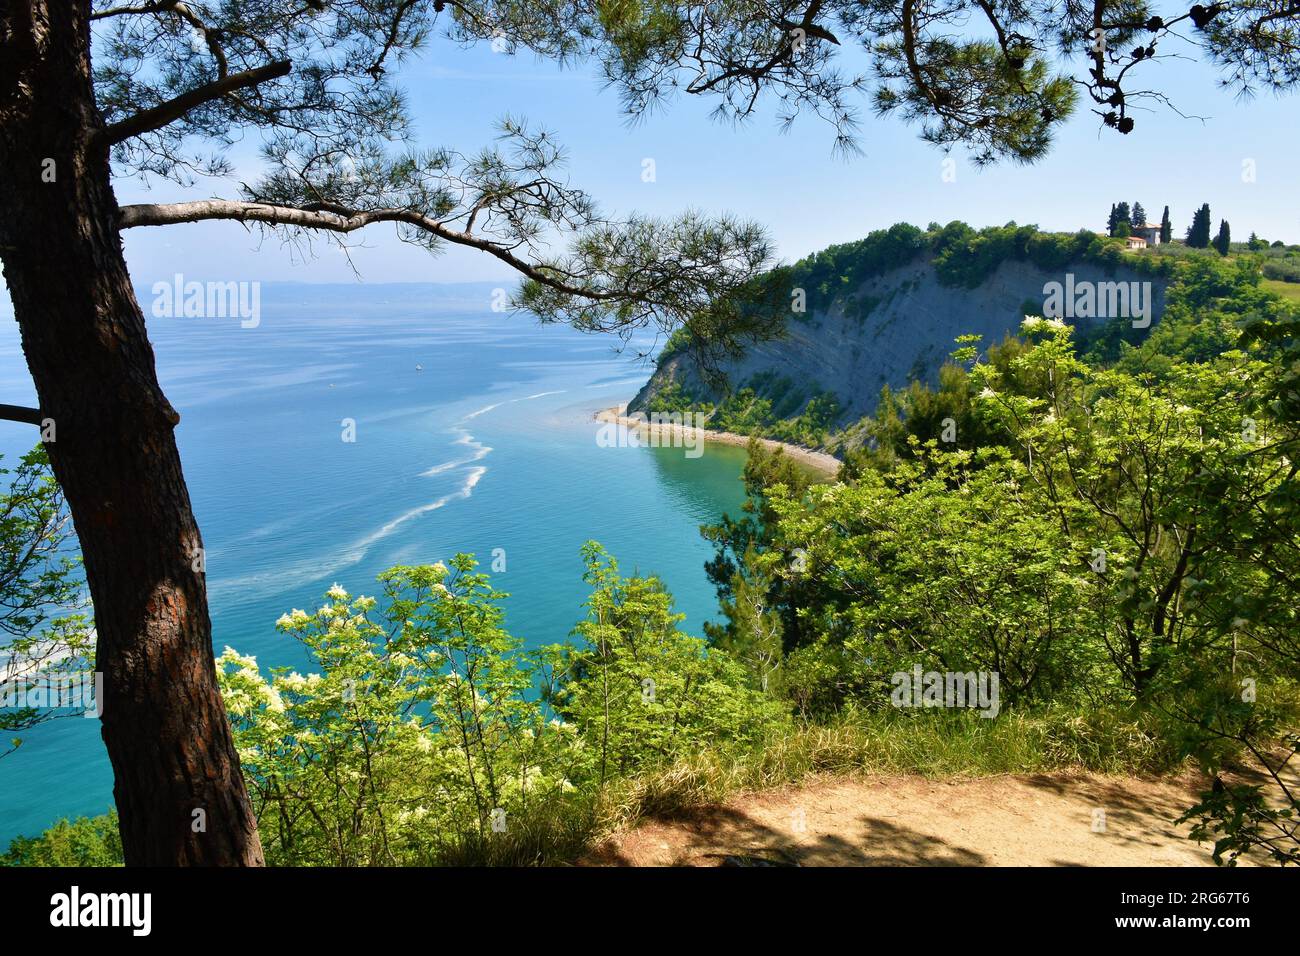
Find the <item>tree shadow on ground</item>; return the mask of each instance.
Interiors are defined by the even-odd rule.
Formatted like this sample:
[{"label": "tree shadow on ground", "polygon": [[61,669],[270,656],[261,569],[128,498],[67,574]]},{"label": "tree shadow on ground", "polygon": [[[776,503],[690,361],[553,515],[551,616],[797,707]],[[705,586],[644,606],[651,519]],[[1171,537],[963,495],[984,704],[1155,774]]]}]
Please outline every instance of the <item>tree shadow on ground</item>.
[{"label": "tree shadow on ground", "polygon": [[1105,836],[1112,841],[1154,847],[1166,845],[1170,836],[1184,836],[1187,828],[1175,826],[1175,822],[1193,803],[1191,788],[1200,782],[1199,778],[1188,778],[1189,787],[1173,785],[1167,787],[1134,789],[1128,779],[1112,780],[1101,778],[1066,778],[1039,774],[1022,778],[1029,787],[1050,793],[1079,807],[1081,825],[1091,826],[1093,811],[1104,810]]},{"label": "tree shadow on ground", "polygon": [[802,830],[798,824],[776,828],[749,814],[729,807],[707,807],[659,820],[668,827],[634,832],[618,846],[611,843],[597,849],[586,862],[596,865],[629,866],[653,864],[755,867],[782,866],[986,866],[990,861],[979,853],[949,844],[933,835],[865,815],[858,818],[859,830],[851,833],[819,833]]}]

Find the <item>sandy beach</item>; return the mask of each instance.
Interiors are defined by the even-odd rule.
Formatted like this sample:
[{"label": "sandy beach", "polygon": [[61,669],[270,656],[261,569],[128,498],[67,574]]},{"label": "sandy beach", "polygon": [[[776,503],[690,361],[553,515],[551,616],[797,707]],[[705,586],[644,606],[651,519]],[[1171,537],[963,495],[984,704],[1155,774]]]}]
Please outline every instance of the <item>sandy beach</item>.
[{"label": "sandy beach", "polygon": [[[649,432],[653,435],[665,434],[670,437],[678,433],[690,433],[689,437],[702,436],[704,440],[733,445],[746,446],[752,437],[738,434],[664,423],[652,423],[626,415],[626,402],[620,405],[600,410],[594,416],[597,421],[615,423]],[[841,462],[834,456],[795,445],[770,439],[758,438],[768,450],[782,449],[788,457],[832,479],[838,472]]]}]

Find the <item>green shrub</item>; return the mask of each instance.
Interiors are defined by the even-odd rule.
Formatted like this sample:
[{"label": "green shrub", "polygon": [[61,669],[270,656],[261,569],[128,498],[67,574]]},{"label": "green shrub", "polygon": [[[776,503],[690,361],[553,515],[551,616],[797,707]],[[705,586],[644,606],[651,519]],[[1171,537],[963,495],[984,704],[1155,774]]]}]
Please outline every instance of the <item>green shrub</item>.
[{"label": "green shrub", "polygon": [[106,814],[92,818],[80,817],[71,821],[63,818],[36,838],[19,837],[11,842],[7,851],[0,856],[0,865],[31,867],[110,867],[123,865],[123,851],[119,831],[118,817],[115,809]]}]

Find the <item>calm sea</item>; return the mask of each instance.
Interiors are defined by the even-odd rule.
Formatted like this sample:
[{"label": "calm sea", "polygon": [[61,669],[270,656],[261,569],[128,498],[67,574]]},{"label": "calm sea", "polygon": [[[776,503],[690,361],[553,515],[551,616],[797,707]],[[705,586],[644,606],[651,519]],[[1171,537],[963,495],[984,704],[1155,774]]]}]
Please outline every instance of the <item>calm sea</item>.
[{"label": "calm sea", "polygon": [[[375,575],[396,563],[430,563],[461,551],[478,552],[486,570],[494,549],[503,549],[507,569],[493,583],[509,593],[507,623],[529,646],[564,640],[582,615],[581,544],[600,540],[628,572],[657,573],[667,582],[692,634],[716,612],[714,594],[702,571],[710,552],[697,527],[741,505],[744,449],[710,444],[698,459],[678,448],[600,447],[592,411],[630,398],[648,375],[648,367],[614,351],[610,340],[491,311],[492,285],[278,285],[262,286],[260,325],[243,329],[238,319],[149,319],[162,384],[183,418],[177,433],[193,502],[205,540],[215,644],[255,655],[261,665],[308,666],[297,646],[276,632],[272,623],[286,609],[319,607],[323,592],[336,581],[354,593],[376,593]],[[61,816],[101,813],[111,805],[112,776],[95,721],[73,716],[29,732],[19,752],[0,760],[0,847],[17,834],[35,834]],[[0,317],[0,402],[35,403],[14,322]],[[7,462],[36,442],[33,427],[0,422],[0,448]],[[149,314],[152,295],[142,289],[141,300]]]}]

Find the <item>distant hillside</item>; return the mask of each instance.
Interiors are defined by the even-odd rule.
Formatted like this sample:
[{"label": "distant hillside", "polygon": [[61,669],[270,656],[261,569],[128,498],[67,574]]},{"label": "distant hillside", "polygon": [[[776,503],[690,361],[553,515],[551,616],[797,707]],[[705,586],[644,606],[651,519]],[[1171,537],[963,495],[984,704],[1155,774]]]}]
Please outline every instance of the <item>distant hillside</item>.
[{"label": "distant hillside", "polygon": [[[793,427],[754,430],[798,441],[801,422],[809,435],[842,428],[872,413],[884,385],[899,388],[914,380],[932,383],[961,335],[980,334],[986,347],[1017,331],[1024,316],[1044,314],[1045,285],[1055,282],[1083,289],[1087,283],[1150,283],[1152,322],[1162,314],[1170,263],[1124,255],[1118,244],[1089,232],[1070,235],[1040,233],[1034,226],[1008,226],[977,231],[960,222],[924,230],[903,224],[876,232],[859,242],[832,247],[773,274],[795,305],[801,289],[806,311],[790,311],[784,337],[752,344],[741,357],[722,362],[727,387],[711,387],[703,378],[686,330],[673,337],[659,357],[657,369],[629,406],[631,412],[711,407],[739,393],[747,400],[758,399],[758,418],[770,424],[799,419]],[[1108,318],[1066,318],[1084,331],[1107,325]]]}]

